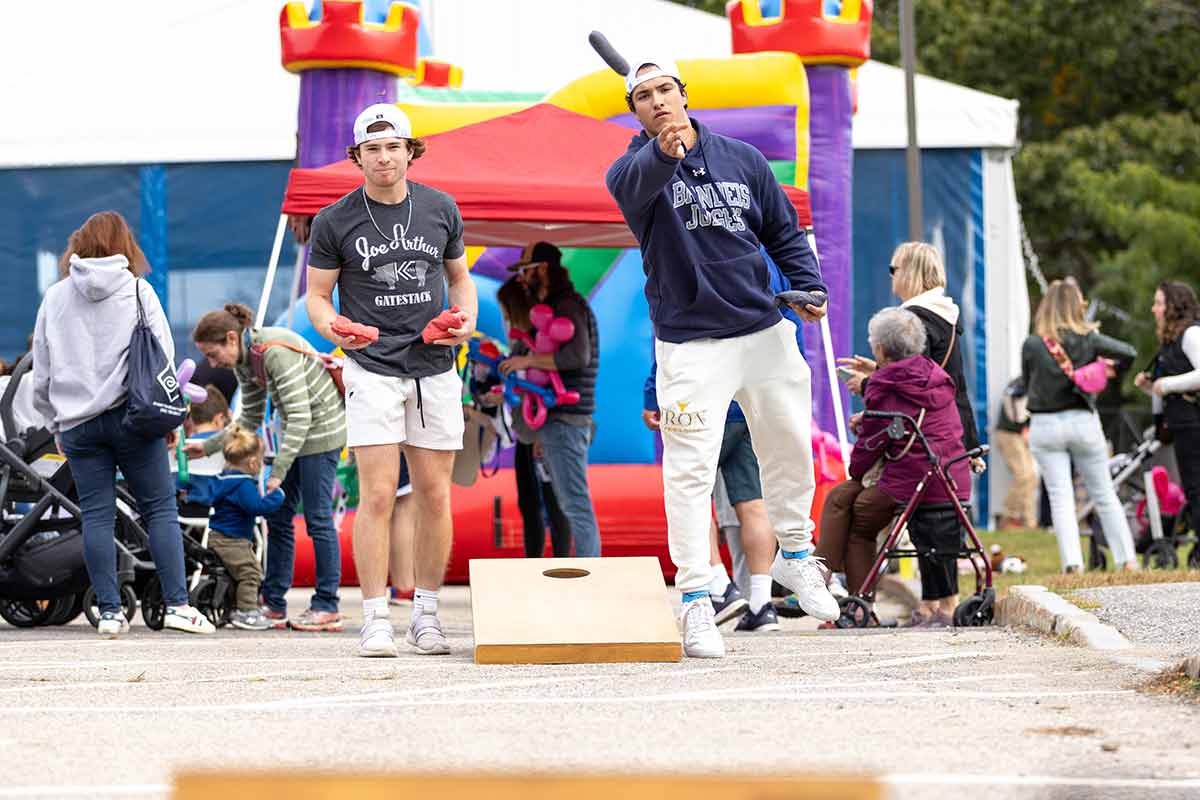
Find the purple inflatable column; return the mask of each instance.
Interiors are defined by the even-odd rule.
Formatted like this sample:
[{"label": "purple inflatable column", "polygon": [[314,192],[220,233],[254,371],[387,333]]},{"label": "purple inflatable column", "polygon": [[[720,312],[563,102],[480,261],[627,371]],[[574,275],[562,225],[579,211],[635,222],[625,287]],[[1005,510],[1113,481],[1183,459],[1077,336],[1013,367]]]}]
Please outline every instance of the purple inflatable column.
[{"label": "purple inflatable column", "polygon": [[[852,103],[849,70],[841,65],[806,65],[810,99],[810,129],[809,188],[814,230],[824,279],[830,291],[829,320],[835,356],[851,355],[853,348],[853,299],[851,213],[853,152],[851,138]],[[828,375],[820,331],[817,326],[805,326],[804,337],[806,356],[813,374],[814,419],[824,431],[835,431],[835,421]],[[844,409],[848,409],[848,397],[844,386],[838,382]]]},{"label": "purple inflatable column", "polygon": [[352,144],[352,127],[354,118],[361,110],[374,103],[394,103],[398,96],[396,75],[367,69],[346,68],[342,69],[311,69],[301,73],[298,121],[298,141],[297,156],[298,166],[304,168],[320,167],[346,158],[346,147]]}]

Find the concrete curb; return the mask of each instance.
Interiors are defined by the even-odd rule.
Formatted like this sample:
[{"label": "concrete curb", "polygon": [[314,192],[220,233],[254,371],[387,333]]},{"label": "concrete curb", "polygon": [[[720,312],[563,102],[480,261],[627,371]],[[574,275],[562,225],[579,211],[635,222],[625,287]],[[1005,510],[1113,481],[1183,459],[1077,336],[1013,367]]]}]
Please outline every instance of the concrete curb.
[{"label": "concrete curb", "polygon": [[1031,628],[1044,634],[1057,637],[1076,645],[1109,652],[1134,649],[1134,645],[1115,628],[1102,622],[1094,615],[1074,605],[1058,594],[1049,591],[1043,586],[1028,585],[1010,587],[1007,595],[996,603],[995,622],[1002,626]]}]

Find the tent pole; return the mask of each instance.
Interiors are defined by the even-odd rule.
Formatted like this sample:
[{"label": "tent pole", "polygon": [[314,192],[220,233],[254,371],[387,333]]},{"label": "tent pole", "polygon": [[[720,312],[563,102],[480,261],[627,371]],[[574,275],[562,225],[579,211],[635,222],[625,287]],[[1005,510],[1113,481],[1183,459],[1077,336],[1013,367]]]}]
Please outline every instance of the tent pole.
[{"label": "tent pole", "polygon": [[269,297],[274,282],[283,241],[287,226],[287,214],[281,214],[279,219],[265,279],[255,320],[255,328],[262,327],[266,313]]},{"label": "tent pole", "polygon": [[840,391],[840,385],[836,374],[835,361],[830,324],[827,316],[820,319],[820,327],[828,376],[828,381],[831,391],[837,434],[841,452],[846,479],[849,480],[849,467],[850,451]]},{"label": "tent pole", "polygon": [[302,246],[298,246],[289,296],[289,300],[287,318],[287,328],[291,330],[293,326],[295,305],[298,296],[302,273],[301,271],[305,266],[304,259],[306,248]]}]

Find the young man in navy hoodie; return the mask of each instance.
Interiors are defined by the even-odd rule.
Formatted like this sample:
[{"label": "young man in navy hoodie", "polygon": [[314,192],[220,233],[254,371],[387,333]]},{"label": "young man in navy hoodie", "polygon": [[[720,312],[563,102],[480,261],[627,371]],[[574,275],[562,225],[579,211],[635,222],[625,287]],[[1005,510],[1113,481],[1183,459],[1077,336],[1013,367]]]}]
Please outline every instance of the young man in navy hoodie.
[{"label": "young man in navy hoodie", "polygon": [[[673,61],[636,61],[626,79],[627,103],[644,128],[607,173],[606,183],[640,245],[647,279],[646,292],[656,336],[657,396],[664,444],[663,473],[670,553],[678,569],[675,583],[683,595],[682,623],[685,653],[692,657],[721,657],[725,654],[708,591],[711,497],[727,408],[736,399],[746,416],[759,461],[767,511],[781,546],[769,574],[795,594],[806,613],[825,621],[836,619],[840,611],[827,586],[827,571],[812,551],[810,512],[815,486],[812,457],[810,371],[798,348],[795,325],[781,316],[770,287],[769,267],[759,248],[764,247],[794,289],[826,292],[817,263],[792,206],[761,153],[750,145],[714,133],[687,115],[685,86]],[[828,306],[793,308],[806,323],[820,320]]]}]

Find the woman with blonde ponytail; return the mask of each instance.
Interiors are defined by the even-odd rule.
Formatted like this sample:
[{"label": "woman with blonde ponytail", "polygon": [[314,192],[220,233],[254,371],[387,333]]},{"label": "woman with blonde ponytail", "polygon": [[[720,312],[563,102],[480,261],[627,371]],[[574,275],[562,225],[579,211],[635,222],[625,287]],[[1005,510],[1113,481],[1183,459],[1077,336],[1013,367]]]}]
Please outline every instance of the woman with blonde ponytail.
[{"label": "woman with blonde ponytail", "polygon": [[1115,492],[1108,468],[1108,445],[1095,408],[1094,396],[1083,391],[1073,380],[1073,371],[1103,358],[1129,363],[1137,354],[1130,344],[1099,334],[1097,325],[1084,319],[1085,301],[1074,279],[1052,281],[1037,309],[1034,320],[1034,334],[1027,338],[1022,349],[1022,380],[1026,388],[1027,409],[1031,417],[1029,447],[1040,468],[1050,503],[1054,530],[1057,537],[1062,567],[1067,572],[1080,572],[1083,568],[1071,464],[1078,470],[1091,497],[1115,562],[1127,570],[1138,568],[1129,524]]},{"label": "woman with blonde ponytail", "polygon": [[[269,531],[266,569],[261,591],[266,605],[260,612],[277,628],[289,627],[303,631],[340,631],[345,627],[339,613],[340,546],[333,518],[333,489],[340,452],[346,443],[345,408],[339,389],[311,344],[289,329],[272,327],[253,328],[253,312],[245,305],[233,303],[201,316],[191,337],[211,366],[232,368],[241,392],[241,406],[234,426],[253,431],[263,424],[268,398],[281,419],[280,443],[267,480],[267,493],[281,487],[285,498],[279,509],[266,517]],[[303,504],[307,533],[313,542],[317,586],[309,608],[302,615],[288,621],[285,594],[291,588],[294,562],[294,517],[299,503]],[[188,450],[197,455],[210,455],[223,449],[225,436],[219,433]]]}]

